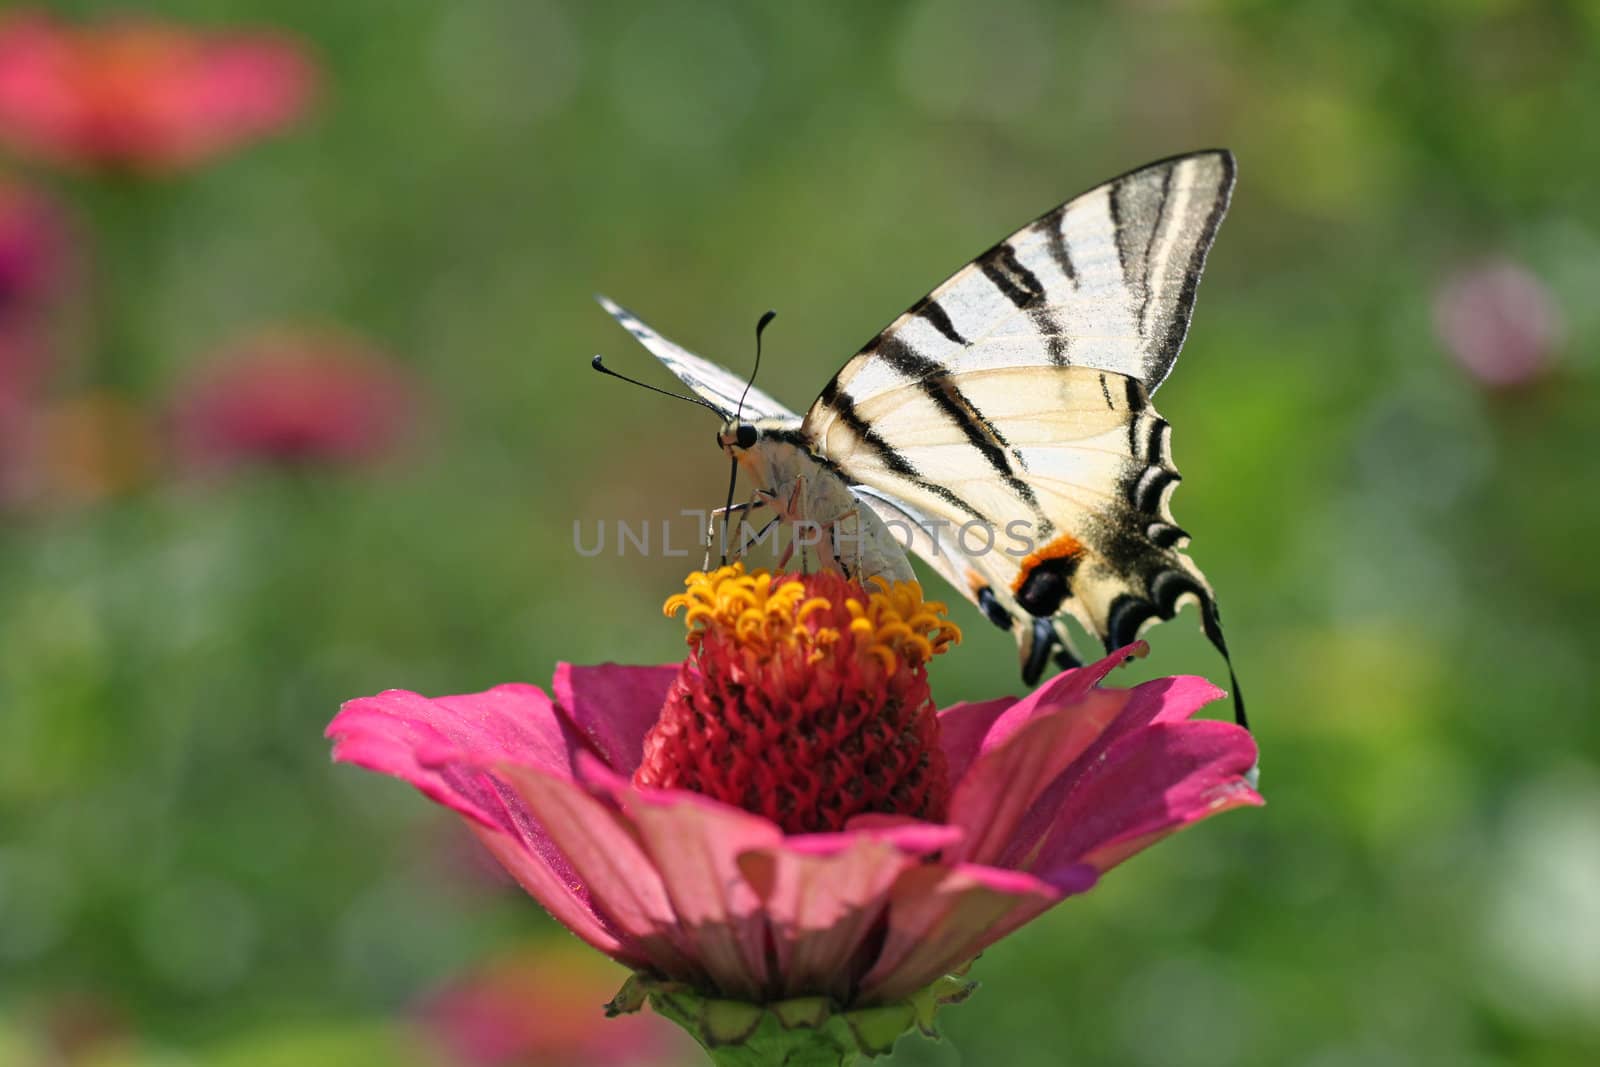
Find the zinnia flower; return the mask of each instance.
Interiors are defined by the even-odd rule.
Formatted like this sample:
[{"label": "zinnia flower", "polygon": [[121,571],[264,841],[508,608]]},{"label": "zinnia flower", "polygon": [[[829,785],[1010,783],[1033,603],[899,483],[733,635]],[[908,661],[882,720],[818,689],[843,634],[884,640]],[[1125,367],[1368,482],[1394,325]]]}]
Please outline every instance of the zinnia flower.
[{"label": "zinnia flower", "polygon": [[57,207],[40,193],[14,182],[0,180],[0,421],[16,418],[20,408],[35,400],[48,366],[50,320],[53,307],[65,288],[71,251],[68,233]]},{"label": "zinnia flower", "polygon": [[67,276],[71,249],[66,227],[57,206],[40,192],[13,181],[0,179],[0,323],[8,323],[21,314],[35,315],[59,297]]},{"label": "zinnia flower", "polygon": [[1525,267],[1509,260],[1488,261],[1458,272],[1439,287],[1434,304],[1434,319],[1437,335],[1454,361],[1480,383],[1493,389],[1521,386],[1542,376],[1553,364],[1565,334],[1564,322],[1555,301],[1545,284]]},{"label": "zinnia flower", "polygon": [[610,1023],[595,1009],[616,987],[620,979],[616,967],[569,939],[516,949],[476,966],[428,994],[416,1007],[416,1016],[428,1034],[444,1050],[448,1063],[471,1067],[647,1067],[680,1062],[683,1039],[664,1021],[644,1014]]},{"label": "zinnia flower", "polygon": [[0,507],[30,494],[39,476],[35,463],[40,448],[39,423],[46,385],[57,359],[56,316],[69,283],[73,258],[70,235],[57,206],[40,192],[15,182],[0,179]]},{"label": "zinnia flower", "polygon": [[330,725],[335,758],[399,777],[465,817],[490,851],[559,921],[640,976],[612,1004],[619,1011],[650,1001],[711,1047],[765,1042],[776,1063],[797,1038],[832,1044],[838,1063],[859,1050],[881,1052],[913,1023],[928,1028],[936,1001],[970,988],[951,976],[991,944],[1072,894],[1087,891],[1111,867],[1185,825],[1260,798],[1246,781],[1257,755],[1249,733],[1229,723],[1188,720],[1222,693],[1203,679],[1180,676],[1117,689],[1099,683],[1141,645],[1057,676],[1027,697],[957,705],[935,714],[927,683],[927,662],[960,635],[914,583],[868,591],[832,573],[775,577],[736,565],[691,577],[666,609],[685,612],[691,651],[684,664],[653,667],[557,665],[552,694],[520,683],[435,700],[398,690],[347,703]]},{"label": "zinnia flower", "polygon": [[408,374],[389,359],[357,341],[336,336],[283,332],[253,337],[201,367],[194,379],[180,388],[173,406],[173,430],[180,459],[193,469],[227,467],[251,461],[303,465],[364,463],[387,457],[409,436],[416,419],[419,392]]},{"label": "zinnia flower", "polygon": [[0,21],[0,140],[18,153],[59,165],[159,173],[193,166],[292,123],[306,108],[316,78],[301,46],[280,35],[209,33],[156,21],[126,17],[80,28],[69,27],[40,12],[15,13]]}]

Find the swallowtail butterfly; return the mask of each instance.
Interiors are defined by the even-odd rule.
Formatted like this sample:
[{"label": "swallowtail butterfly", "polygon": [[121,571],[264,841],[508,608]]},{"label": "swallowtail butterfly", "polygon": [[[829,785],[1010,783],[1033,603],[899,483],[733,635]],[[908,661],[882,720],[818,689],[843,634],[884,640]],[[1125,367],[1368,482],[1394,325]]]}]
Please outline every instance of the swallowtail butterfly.
[{"label": "swallowtail butterfly", "polygon": [[[1051,659],[1064,668],[1079,662],[1063,622],[1071,615],[1110,650],[1125,645],[1156,620],[1170,619],[1186,602],[1197,602],[1205,635],[1228,658],[1212,587],[1185,552],[1190,536],[1175,523],[1168,501],[1180,477],[1172,462],[1169,427],[1150,400],[1169,373],[1185,337],[1206,256],[1229,203],[1236,167],[1229,152],[1211,149],[1152,163],[1104,183],[1045,214],[979,256],[880,332],[829,381],[803,417],[718,365],[690,353],[602,296],[604,308],[724,420],[717,442],[757,486],[750,504],[831,532],[822,561],[860,579],[910,580],[909,548],[1019,641],[1024,681],[1035,683]],[[1233,678],[1237,715],[1244,713]]]}]

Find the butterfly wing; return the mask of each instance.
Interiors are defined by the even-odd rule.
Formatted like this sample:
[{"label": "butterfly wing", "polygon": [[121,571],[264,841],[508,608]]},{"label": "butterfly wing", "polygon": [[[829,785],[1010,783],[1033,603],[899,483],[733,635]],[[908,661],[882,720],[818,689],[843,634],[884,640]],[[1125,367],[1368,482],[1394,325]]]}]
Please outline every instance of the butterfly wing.
[{"label": "butterfly wing", "polygon": [[936,573],[978,605],[988,619],[998,627],[1012,632],[1018,641],[1022,675],[1027,684],[1035,684],[1052,658],[1063,668],[1082,665],[1061,620],[1033,618],[1018,606],[1007,585],[1005,571],[994,566],[997,561],[981,542],[971,543],[949,522],[930,518],[912,506],[867,485],[852,486],[853,495],[877,514],[897,544],[922,558]]},{"label": "butterfly wing", "polygon": [[747,386],[746,380],[713,362],[688,351],[644,323],[634,314],[604,296],[597,296],[598,303],[609,313],[692,391],[718,409],[724,418],[730,418],[738,410],[746,420],[779,417],[799,418],[797,414],[757,388]]},{"label": "butterfly wing", "polygon": [[[927,515],[970,529],[998,531],[1019,520],[1029,528],[1025,542],[967,554],[997,600],[1004,596],[1033,619],[1071,614],[1112,649],[1131,640],[1154,619],[1170,618],[1188,599],[1199,601],[1205,631],[1226,655],[1210,586],[1183,550],[1188,538],[1172,519],[1168,498],[1179,477],[1170,456],[1170,428],[1150,404],[1150,395],[1168,375],[1187,330],[1199,275],[1232,190],[1235,166],[1228,152],[1210,151],[1164,160],[1112,180],[1048,213],[979,257],[890,325],[844,367],[808,411],[802,429],[808,440],[850,478]],[[978,603],[983,593],[960,581],[956,586]]]}]

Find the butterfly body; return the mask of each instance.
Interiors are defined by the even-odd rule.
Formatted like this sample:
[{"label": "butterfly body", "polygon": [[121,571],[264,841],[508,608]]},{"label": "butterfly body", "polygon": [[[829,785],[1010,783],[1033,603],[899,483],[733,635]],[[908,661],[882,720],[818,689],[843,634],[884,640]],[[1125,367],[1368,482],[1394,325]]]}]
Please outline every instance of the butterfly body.
[{"label": "butterfly body", "polygon": [[[756,487],[756,499],[796,530],[796,543],[802,551],[813,547],[821,563],[863,583],[879,577],[891,583],[915,580],[904,549],[877,513],[862,504],[830,460],[808,448],[801,432],[801,419],[780,416],[743,424],[754,431],[747,446],[738,442],[738,425],[725,429],[718,441]],[[743,537],[733,547],[743,547]]]},{"label": "butterfly body", "polygon": [[1170,450],[1171,428],[1150,400],[1173,366],[1187,331],[1204,259],[1228,205],[1235,175],[1232,155],[1214,149],[1159,161],[1105,182],[1040,217],[985,252],[896,319],[843,366],[802,417],[726,370],[678,346],[608,299],[601,304],[706,403],[728,420],[719,441],[752,480],[759,499],[788,521],[809,521],[838,534],[856,523],[863,532],[857,554],[823,552],[821,561],[860,578],[909,572],[905,553],[916,554],[1018,641],[1025,681],[1035,682],[1051,658],[1064,667],[1079,661],[1063,621],[1071,616],[1110,649],[1126,645],[1152,624],[1196,602],[1206,636],[1227,657],[1213,591],[1186,551],[1189,536],[1172,518],[1169,499],[1179,478]]}]

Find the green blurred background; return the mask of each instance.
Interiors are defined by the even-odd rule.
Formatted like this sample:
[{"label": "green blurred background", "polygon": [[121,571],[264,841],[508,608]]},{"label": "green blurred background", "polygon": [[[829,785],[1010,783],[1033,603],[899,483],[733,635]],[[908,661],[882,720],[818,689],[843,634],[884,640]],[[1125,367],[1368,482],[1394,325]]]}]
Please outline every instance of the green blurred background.
[{"label": "green blurred background", "polygon": [[[659,616],[687,561],[574,552],[573,521],[656,519],[721,501],[725,475],[706,414],[593,375],[589,356],[665,385],[668,377],[590,299],[605,291],[687,346],[742,369],[757,314],[774,306],[761,385],[799,408],[864,340],[970,256],[1061,199],[1152,158],[1218,144],[1238,154],[1240,183],[1211,260],[1184,355],[1159,397],[1186,480],[1174,508],[1220,598],[1261,748],[1266,809],[1231,814],[1153,850],[980,959],[978,996],[945,1014],[946,1044],[902,1045],[904,1064],[1576,1065],[1600,1062],[1600,727],[1593,670],[1600,525],[1592,462],[1600,309],[1600,6],[1511,0],[1407,4],[1223,2],[586,5],[572,0],[179,0],[142,4],[58,3],[65,16],[135,10],[197,25],[278,29],[298,36],[322,70],[316,107],[297,127],[196,171],[126,187],[12,160],[0,172],[53,192],[137,344],[64,354],[49,403],[99,378],[155,419],[180,383],[232,337],[286,323],[330,325],[363,337],[415,377],[425,411],[410,446],[380,466],[259,465],[201,478],[158,460],[135,484],[80,500],[47,493],[0,513],[0,1064],[440,1063],[415,1030],[418,999],[511,945],[569,943],[533,903],[493,878],[451,819],[402,785],[331,765],[321,731],[342,700],[393,686],[443,694],[548,677],[555,661],[678,659],[682,631]],[[1494,288],[1449,305],[1447,290],[1485,263],[1512,263],[1545,303],[1490,311],[1533,334],[1538,366],[1511,387],[1488,384],[1453,357],[1445,318],[1494,304]],[[962,603],[969,641],[935,668],[940,703],[1016,690],[1014,649]],[[1142,674],[1221,673],[1189,613],[1154,632]]]}]

